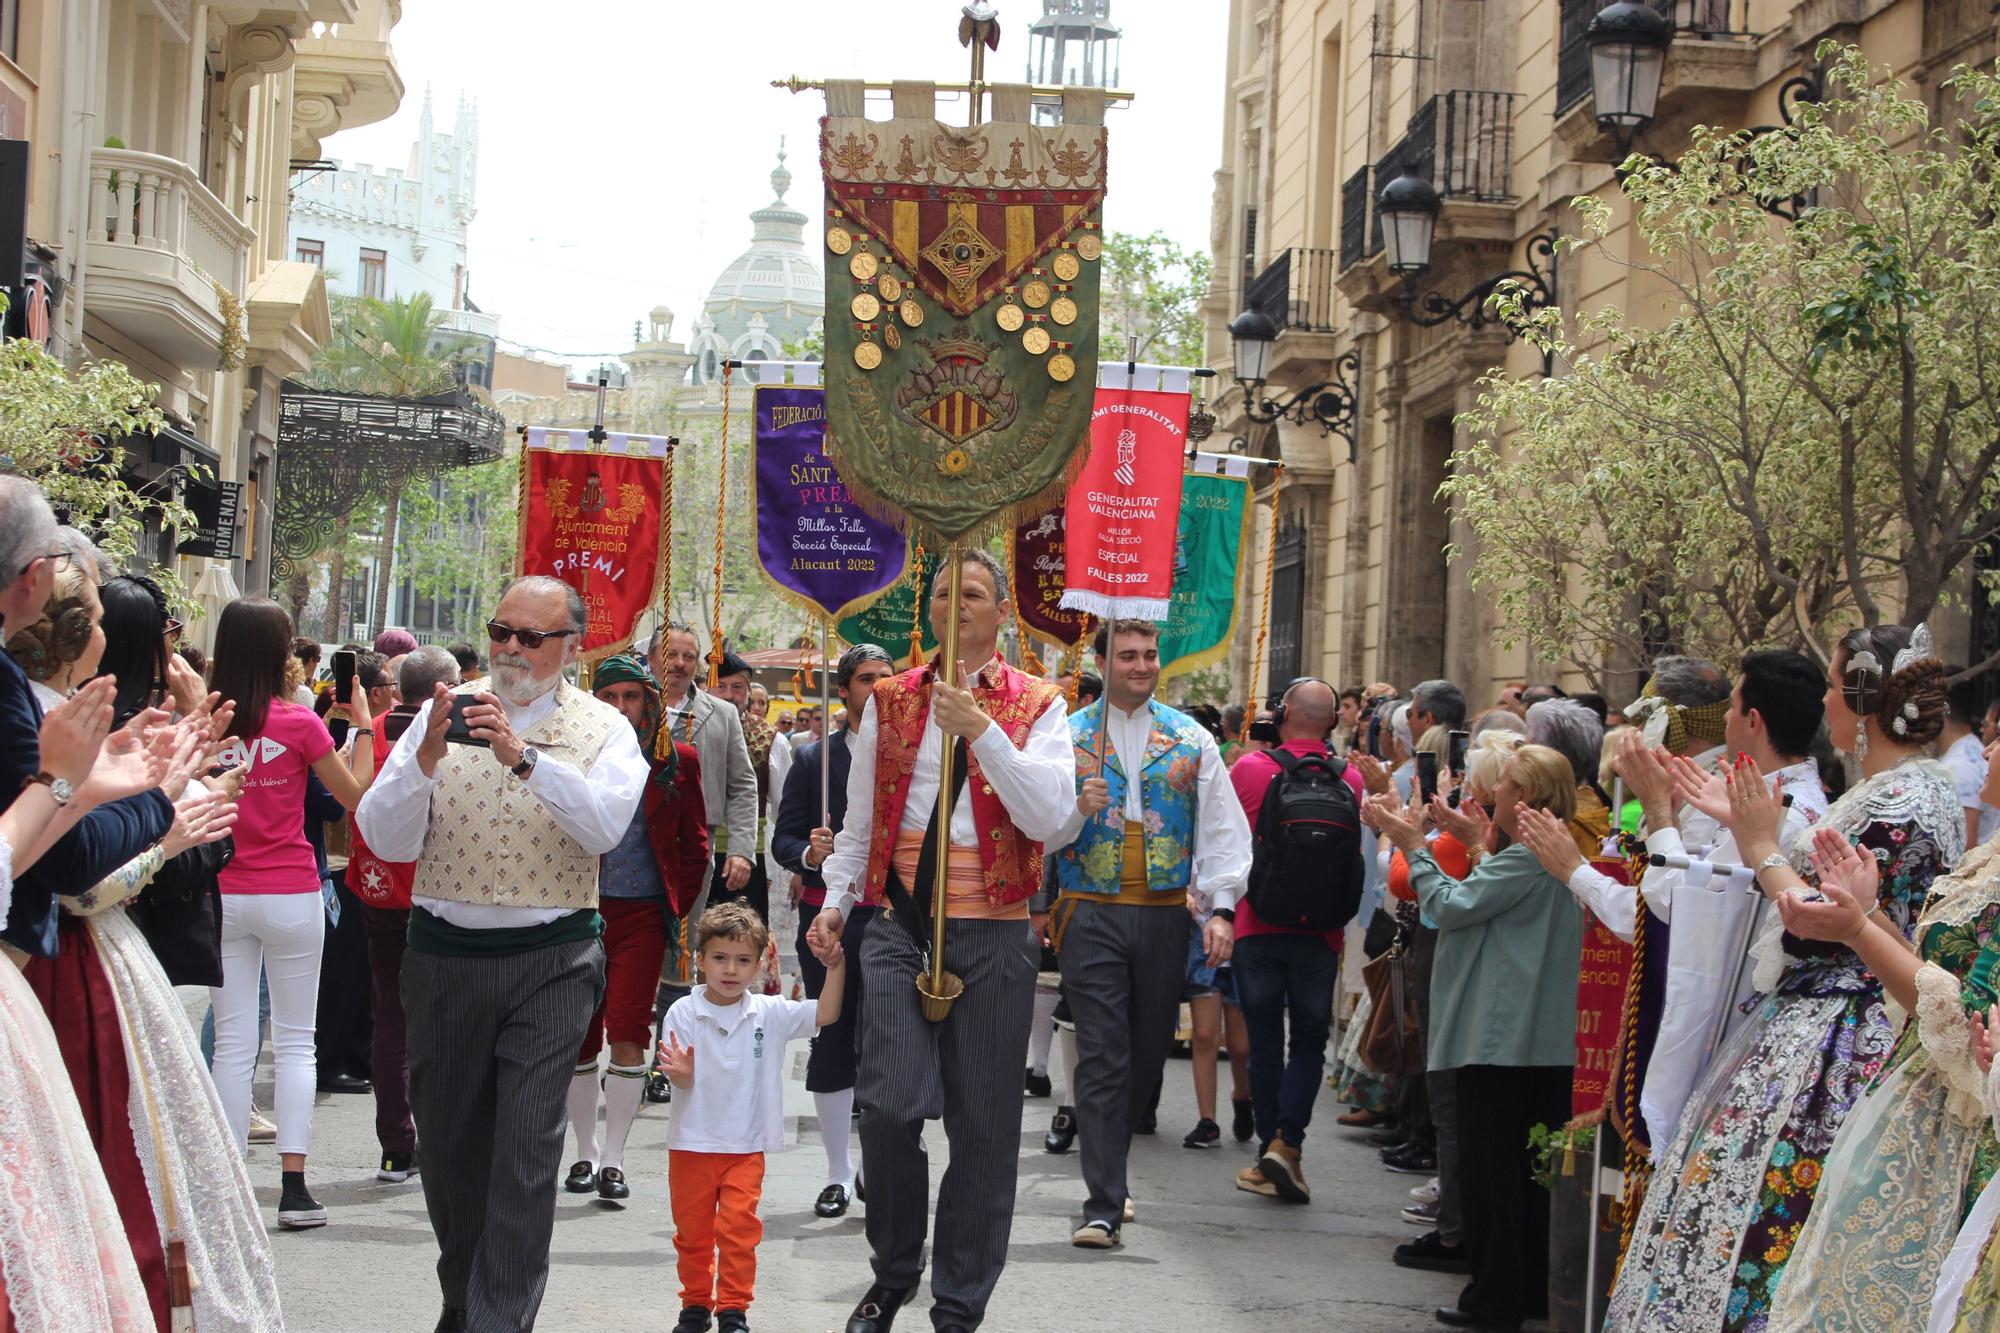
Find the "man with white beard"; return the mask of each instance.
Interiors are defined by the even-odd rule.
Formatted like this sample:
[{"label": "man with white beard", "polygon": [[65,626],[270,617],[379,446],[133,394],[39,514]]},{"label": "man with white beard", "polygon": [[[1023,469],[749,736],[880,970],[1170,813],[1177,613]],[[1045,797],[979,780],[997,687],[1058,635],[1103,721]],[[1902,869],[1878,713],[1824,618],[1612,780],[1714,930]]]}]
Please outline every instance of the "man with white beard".
[{"label": "man with white beard", "polygon": [[404,733],[355,815],[370,848],[386,861],[417,861],[402,981],[412,1110],[417,1127],[426,1204],[441,1249],[438,1270],[444,1308],[438,1331],[531,1329],[545,1288],[566,1118],[566,1093],[577,1050],[605,983],[597,899],[600,856],[617,846],[640,801],[649,770],[632,728],[617,710],[568,684],[561,675],[580,651],[586,612],[575,590],[555,578],[530,575],[509,584],[489,625],[492,675],[458,690],[476,699],[464,714],[474,744],[447,743],[453,691],[440,684]]}]

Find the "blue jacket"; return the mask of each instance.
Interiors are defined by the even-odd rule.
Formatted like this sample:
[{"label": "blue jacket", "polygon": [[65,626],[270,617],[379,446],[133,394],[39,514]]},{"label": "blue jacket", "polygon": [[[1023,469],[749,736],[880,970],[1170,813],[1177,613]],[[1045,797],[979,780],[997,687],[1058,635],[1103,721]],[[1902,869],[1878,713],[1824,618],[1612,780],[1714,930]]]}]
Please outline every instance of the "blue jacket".
[{"label": "blue jacket", "polygon": [[[162,792],[156,790],[94,808],[27,870],[15,876],[11,909],[0,939],[35,956],[52,957],[56,954],[57,896],[79,896],[167,834],[173,822],[173,806]],[[25,782],[40,771],[39,731],[43,713],[24,672],[5,650],[0,648],[0,810],[12,804]]]},{"label": "blue jacket", "polygon": [[[818,871],[806,867],[802,859],[821,811],[820,750],[828,741],[809,742],[795,751],[781,798],[778,818],[770,833],[770,849],[781,865],[799,875],[804,885],[820,891],[826,887]],[[832,735],[828,762],[832,787],[829,801],[830,827],[836,834],[843,828],[850,766],[849,733],[844,727]]]}]

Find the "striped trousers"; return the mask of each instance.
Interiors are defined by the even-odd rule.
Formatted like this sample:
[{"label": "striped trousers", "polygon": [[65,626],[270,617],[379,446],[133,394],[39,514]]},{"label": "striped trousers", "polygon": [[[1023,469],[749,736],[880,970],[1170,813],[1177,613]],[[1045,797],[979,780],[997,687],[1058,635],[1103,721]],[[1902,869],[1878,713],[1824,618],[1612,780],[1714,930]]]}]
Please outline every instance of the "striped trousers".
[{"label": "striped trousers", "polygon": [[512,954],[466,957],[406,952],[402,972],[411,1108],[416,1123],[426,1206],[441,1251],[437,1268],[445,1308],[466,1310],[467,1328],[477,1333],[519,1333],[533,1328],[546,1283],[567,1113],[566,1096],[578,1049],[604,989],[605,955],[600,940],[590,938]]},{"label": "striped trousers", "polygon": [[938,1190],[931,1315],[935,1329],[976,1329],[1005,1263],[1014,1211],[1023,1107],[1022,1087],[1039,950],[1025,921],[946,920],[946,967],[962,979],[966,989],[942,1024],[924,1018],[915,985],[922,958],[901,921],[886,911],[868,928],[859,959],[868,998],[860,1013],[856,1096],[868,1192],[866,1226],[876,1281],[891,1288],[913,1288],[922,1275],[929,1210],[928,1157],[922,1138],[925,1120],[942,1118],[951,1157]]}]

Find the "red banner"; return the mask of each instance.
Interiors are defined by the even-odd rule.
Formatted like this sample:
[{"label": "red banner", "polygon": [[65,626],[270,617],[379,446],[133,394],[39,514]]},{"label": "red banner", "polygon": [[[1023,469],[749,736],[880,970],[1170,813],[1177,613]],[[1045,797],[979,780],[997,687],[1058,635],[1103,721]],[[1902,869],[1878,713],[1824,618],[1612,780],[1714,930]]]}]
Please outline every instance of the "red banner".
[{"label": "red banner", "polygon": [[521,462],[525,474],[517,569],[524,574],[550,574],[577,588],[587,609],[588,628],[583,647],[584,661],[597,661],[630,645],[639,615],[657,598],[666,555],[667,516],[662,510],[662,483],[667,441],[662,437],[610,434],[601,450],[592,450],[584,433],[530,427]]},{"label": "red banner", "polygon": [[[1604,1109],[1609,1092],[1616,1082],[1616,1055],[1633,959],[1632,946],[1619,938],[1587,911],[1586,928],[1581,948],[1572,1093],[1572,1118],[1593,1115]],[[1622,883],[1628,878],[1624,862],[1592,861],[1594,866]]]},{"label": "red banner", "polygon": [[1162,621],[1168,618],[1179,524],[1187,422],[1191,403],[1188,393],[1099,387],[1092,412],[1090,455],[1069,491],[1065,506],[1067,545],[1062,607],[1107,618],[1126,617]]},{"label": "red banner", "polygon": [[1086,613],[1064,609],[1066,542],[1064,509],[1060,506],[1017,528],[1012,537],[1012,562],[1015,606],[1023,630],[1065,648],[1074,646],[1094,627],[1095,619]]}]

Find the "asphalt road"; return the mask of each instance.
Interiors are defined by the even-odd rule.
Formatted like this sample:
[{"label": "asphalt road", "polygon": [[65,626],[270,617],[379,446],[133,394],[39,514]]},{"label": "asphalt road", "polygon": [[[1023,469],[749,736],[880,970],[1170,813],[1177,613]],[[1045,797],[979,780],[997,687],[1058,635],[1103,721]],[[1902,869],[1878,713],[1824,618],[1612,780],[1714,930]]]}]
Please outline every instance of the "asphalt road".
[{"label": "asphalt road", "polygon": [[[1350,1333],[1437,1328],[1430,1311],[1455,1297],[1460,1279],[1396,1268],[1388,1261],[1391,1246],[1417,1233],[1397,1215],[1415,1178],[1385,1172],[1358,1134],[1331,1124],[1340,1107],[1324,1094],[1304,1163],[1315,1200],[1299,1207],[1235,1191],[1232,1177],[1250,1158],[1249,1147],[1226,1140],[1221,1150],[1186,1151],[1179,1140],[1194,1119],[1189,1063],[1178,1058],[1169,1065],[1158,1136],[1135,1141],[1131,1168],[1137,1216],[1116,1252],[1082,1251],[1068,1244],[1083,1202],[1076,1155],[1047,1156],[1040,1143],[1053,1103],[1027,1101],[1012,1249],[984,1326],[999,1333],[1087,1330],[1186,1330],[1190,1333]],[[288,1328],[306,1333],[430,1333],[439,1311],[434,1248],[419,1183],[378,1184],[371,1096],[320,1096],[309,1179],[332,1218],[324,1230],[272,1234]],[[538,1330],[668,1329],[679,1311],[665,1178],[667,1107],[648,1107],[636,1125],[626,1161],[634,1196],[624,1209],[560,1194],[550,1277]],[[838,1330],[870,1280],[860,1204],[845,1219],[820,1220],[811,1212],[825,1166],[809,1097],[796,1080],[787,1090],[796,1146],[768,1163],[753,1329],[797,1333]],[[269,1225],[275,1226],[279,1168],[267,1144],[251,1150],[251,1173]],[[897,1324],[909,1333],[929,1330],[927,1291]],[[929,1134],[934,1174],[947,1159],[941,1129]],[[269,1056],[259,1070],[260,1104],[269,1107]]]}]

